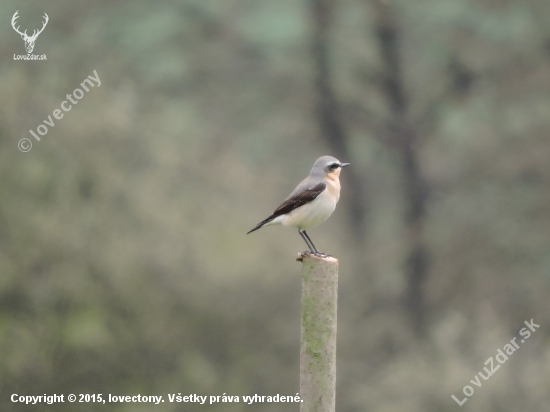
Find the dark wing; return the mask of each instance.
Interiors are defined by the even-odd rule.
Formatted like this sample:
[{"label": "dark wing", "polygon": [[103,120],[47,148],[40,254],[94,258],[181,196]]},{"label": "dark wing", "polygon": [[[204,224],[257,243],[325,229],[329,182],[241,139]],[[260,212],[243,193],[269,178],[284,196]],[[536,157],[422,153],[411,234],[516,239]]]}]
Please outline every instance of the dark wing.
[{"label": "dark wing", "polygon": [[304,190],[295,195],[288,198],[276,209],[270,217],[271,220],[281,215],[289,213],[293,210],[308,203],[312,201],[320,195],[327,187],[326,183],[322,182],[313,187]]},{"label": "dark wing", "polygon": [[320,195],[327,187],[326,183],[322,182],[310,188],[305,189],[294,195],[288,198],[267,218],[261,222],[254,228],[247,233],[247,234],[257,230],[267,223],[280,216],[289,213],[293,210],[312,201]]}]

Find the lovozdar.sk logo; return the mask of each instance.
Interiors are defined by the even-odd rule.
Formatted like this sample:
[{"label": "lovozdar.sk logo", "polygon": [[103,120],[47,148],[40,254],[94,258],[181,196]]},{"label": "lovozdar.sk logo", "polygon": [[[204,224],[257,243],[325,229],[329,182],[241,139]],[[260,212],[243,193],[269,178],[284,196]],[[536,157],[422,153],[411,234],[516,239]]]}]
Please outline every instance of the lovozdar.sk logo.
[{"label": "lovozdar.sk logo", "polygon": [[36,55],[32,54],[35,44],[37,38],[42,32],[46,26],[49,20],[48,14],[44,13],[44,20],[42,28],[38,30],[33,30],[33,34],[29,36],[26,29],[24,32],[20,32],[19,26],[16,26],[17,22],[15,21],[19,18],[18,9],[13,15],[11,23],[14,30],[19,34],[20,34],[25,43],[25,47],[28,55],[18,55],[14,54],[14,60],[47,60],[46,55]]}]

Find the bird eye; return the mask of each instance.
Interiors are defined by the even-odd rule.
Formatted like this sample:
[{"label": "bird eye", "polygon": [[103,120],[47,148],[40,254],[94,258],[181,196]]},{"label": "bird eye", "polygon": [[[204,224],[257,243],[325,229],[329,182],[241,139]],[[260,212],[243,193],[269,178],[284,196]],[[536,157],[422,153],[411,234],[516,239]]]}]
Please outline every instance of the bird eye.
[{"label": "bird eye", "polygon": [[340,165],[338,163],[334,163],[330,165],[329,164],[329,168],[334,170],[335,169],[339,167]]}]

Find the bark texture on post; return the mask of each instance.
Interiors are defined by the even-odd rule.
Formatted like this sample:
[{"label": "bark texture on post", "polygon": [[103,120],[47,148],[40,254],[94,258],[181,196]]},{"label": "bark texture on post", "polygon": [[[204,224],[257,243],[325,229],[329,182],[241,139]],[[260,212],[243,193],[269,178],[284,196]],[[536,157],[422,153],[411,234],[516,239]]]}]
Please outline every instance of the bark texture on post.
[{"label": "bark texture on post", "polygon": [[301,412],[335,412],[336,357],[337,306],[338,274],[338,260],[332,257],[322,258],[309,255],[302,257],[301,337],[300,376]]}]

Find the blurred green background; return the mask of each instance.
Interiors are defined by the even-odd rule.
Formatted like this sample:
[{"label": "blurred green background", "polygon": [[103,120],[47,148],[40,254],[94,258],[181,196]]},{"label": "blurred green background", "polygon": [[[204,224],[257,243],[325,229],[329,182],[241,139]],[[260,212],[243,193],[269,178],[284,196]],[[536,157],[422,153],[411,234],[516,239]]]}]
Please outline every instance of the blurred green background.
[{"label": "blurred green background", "polygon": [[[1,3],[0,137],[0,411],[298,411],[297,404],[89,404],[23,405],[11,403],[10,394],[77,393],[164,395],[171,393],[210,395],[294,395],[299,389],[300,265],[293,260],[306,246],[295,230],[272,226],[245,237],[245,233],[272,211],[308,172],[316,158],[327,153],[352,164],[342,172],[342,199],[332,219],[310,233],[318,248],[340,259],[337,406],[339,412],[546,411],[550,400],[550,8],[548,0],[342,0],[304,0],[73,1],[23,2],[8,0]],[[453,400],[484,366],[532,317],[541,328],[460,408]],[[38,143],[30,135],[94,69],[103,83],[86,94]],[[47,61],[14,61],[13,54],[25,54],[24,43],[9,23],[19,9],[21,30],[40,28],[44,11],[50,18],[32,53],[47,55]],[[21,154],[16,145],[23,136],[32,139],[32,151]]]}]

